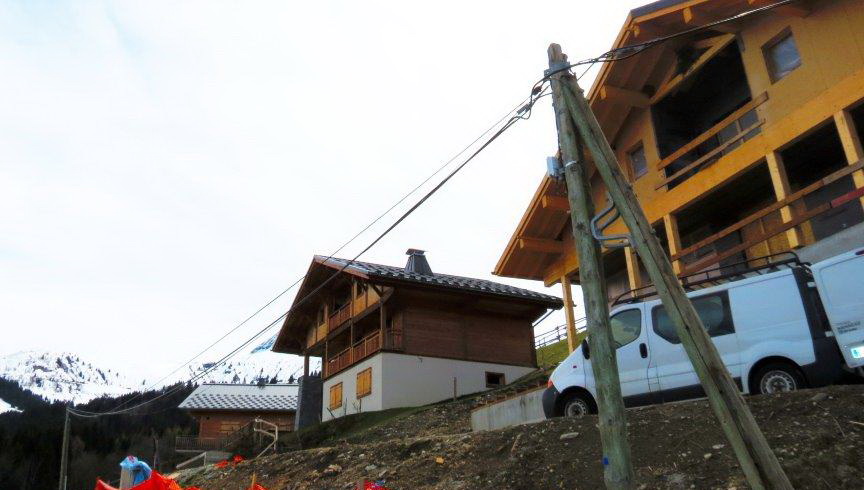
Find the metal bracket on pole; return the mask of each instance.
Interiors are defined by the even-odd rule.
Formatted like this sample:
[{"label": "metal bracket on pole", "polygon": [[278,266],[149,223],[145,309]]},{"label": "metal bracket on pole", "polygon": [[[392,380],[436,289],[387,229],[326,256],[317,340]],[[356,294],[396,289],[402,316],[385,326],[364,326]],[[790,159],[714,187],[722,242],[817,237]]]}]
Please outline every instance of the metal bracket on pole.
[{"label": "metal bracket on pole", "polygon": [[552,75],[566,70],[572,66],[566,61],[558,61],[554,62],[550,62],[548,69],[544,70],[544,77],[548,78]]},{"label": "metal bracket on pole", "polygon": [[[591,219],[590,224],[592,236],[604,247],[610,249],[617,249],[631,247],[631,238],[629,234],[602,235],[603,231],[611,225],[616,220],[621,216],[607,192],[608,206],[599,212]],[[603,218],[611,213],[613,213],[609,218],[602,222]]]}]

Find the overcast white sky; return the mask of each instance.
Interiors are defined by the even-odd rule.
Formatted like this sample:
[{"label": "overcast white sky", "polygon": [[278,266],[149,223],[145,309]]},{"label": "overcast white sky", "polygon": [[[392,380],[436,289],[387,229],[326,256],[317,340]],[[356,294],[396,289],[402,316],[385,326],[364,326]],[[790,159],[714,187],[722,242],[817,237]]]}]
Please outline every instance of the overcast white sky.
[{"label": "overcast white sky", "polygon": [[[329,253],[514,106],[543,73],[548,43],[559,41],[573,60],[607,51],[630,9],[646,1],[486,2],[276,2],[160,1],[137,2],[8,0],[0,4],[0,320],[3,333],[0,355],[26,349],[68,350],[103,366],[147,371],[147,377],[165,373],[236,324],[305,272],[313,254]],[[545,156],[556,152],[556,135],[548,97],[542,100],[533,117],[509,131],[363,259],[401,266],[407,247],[426,249],[434,271],[494,279],[491,272],[545,170]],[[213,352],[212,359],[272,320],[290,304],[290,294]],[[397,216],[396,212],[340,255],[352,256]],[[544,291],[542,283],[505,279],[500,281]],[[545,291],[560,296],[558,286]]]}]

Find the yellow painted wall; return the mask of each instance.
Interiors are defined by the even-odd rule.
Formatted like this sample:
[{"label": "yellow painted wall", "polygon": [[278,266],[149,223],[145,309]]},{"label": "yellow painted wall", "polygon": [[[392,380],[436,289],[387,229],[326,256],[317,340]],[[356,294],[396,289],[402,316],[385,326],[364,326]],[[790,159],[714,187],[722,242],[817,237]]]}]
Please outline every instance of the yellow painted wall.
[{"label": "yellow painted wall", "polygon": [[[761,134],[749,140],[732,152],[669,191],[655,188],[666,176],[655,167],[660,160],[649,110],[634,109],[616,136],[613,145],[626,175],[630,176],[626,153],[642,140],[648,162],[648,173],[635,181],[633,187],[649,220],[655,224],[665,215],[682,209],[712,189],[761,162],[767,153],[781,148],[832,118],[833,114],[864,99],[864,0],[815,1],[815,11],[805,18],[770,13],[751,19],[740,32],[742,57],[753,97],[767,91],[769,98],[758,110],[760,117],[765,120]],[[791,29],[802,60],[801,66],[777,82],[771,83],[761,47],[787,27]],[[557,282],[564,273],[571,274],[578,268],[578,258],[571,252],[546,272],[545,281],[547,285]],[[592,191],[598,209],[605,201],[605,189]],[[606,233],[626,233],[620,220],[608,229]],[[778,243],[771,243],[770,249],[778,248]]]}]

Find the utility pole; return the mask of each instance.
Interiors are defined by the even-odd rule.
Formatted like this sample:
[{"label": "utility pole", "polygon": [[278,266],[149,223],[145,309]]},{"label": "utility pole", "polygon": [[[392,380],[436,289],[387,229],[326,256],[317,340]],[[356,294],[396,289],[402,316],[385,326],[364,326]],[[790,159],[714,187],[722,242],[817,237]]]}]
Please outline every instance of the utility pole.
[{"label": "utility pole", "polygon": [[61,490],[66,490],[68,459],[68,451],[70,431],[70,414],[67,407],[65,411],[65,417],[61,453],[60,471],[58,489]]},{"label": "utility pole", "polygon": [[[751,413],[694,308],[675,274],[670,261],[656,238],[632,189],[623,176],[616,158],[576,79],[565,70],[557,76],[566,107],[615,205],[630,233],[629,241],[643,263],[693,365],[712,408],[734,451],[751,487],[755,489],[792,489],[792,486]],[[560,52],[560,46],[553,44],[549,50]]]},{"label": "utility pole", "polygon": [[[551,78],[553,104],[557,123],[561,156],[565,163],[564,170],[574,238],[579,256],[579,272],[584,298],[592,369],[596,383],[600,433],[603,452],[604,481],[608,489],[628,490],[634,488],[634,478],[614,343],[609,320],[608,298],[599,244],[590,231],[590,222],[594,214],[594,207],[581,144],[564,98],[564,92],[567,88],[563,72]],[[559,46],[554,44],[549,47],[548,54],[550,72],[568,61]]]}]

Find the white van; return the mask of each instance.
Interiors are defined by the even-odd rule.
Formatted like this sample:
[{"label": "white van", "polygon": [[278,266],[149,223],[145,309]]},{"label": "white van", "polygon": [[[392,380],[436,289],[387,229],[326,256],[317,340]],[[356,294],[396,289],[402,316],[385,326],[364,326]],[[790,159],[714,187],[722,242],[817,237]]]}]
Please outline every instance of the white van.
[{"label": "white van", "polygon": [[[701,289],[688,294],[732,376],[744,393],[773,393],[826,385],[835,382],[849,370],[864,373],[864,249],[840,255],[811,266],[793,260],[731,275],[740,277],[758,270],[754,276]],[[654,300],[617,305],[610,312],[623,398],[627,407],[705,396],[698,378],[661,301]],[[547,417],[596,413],[596,390],[587,342],[583,342],[553,372],[543,396],[543,407]]]}]

